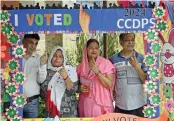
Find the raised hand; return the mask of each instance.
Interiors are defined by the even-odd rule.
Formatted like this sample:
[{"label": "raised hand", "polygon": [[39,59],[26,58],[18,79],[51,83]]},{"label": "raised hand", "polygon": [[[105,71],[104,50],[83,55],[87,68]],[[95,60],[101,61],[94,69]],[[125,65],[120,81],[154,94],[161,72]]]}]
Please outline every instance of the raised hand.
[{"label": "raised hand", "polygon": [[83,7],[84,6],[80,5],[79,18],[79,23],[81,28],[84,34],[85,32],[85,34],[89,33],[89,29],[90,17],[88,13],[87,15],[87,13],[83,11]]},{"label": "raised hand", "polygon": [[57,72],[64,78],[62,79],[66,79],[68,76],[68,75],[64,67],[62,68]]},{"label": "raised hand", "polygon": [[93,57],[92,60],[89,61],[89,67],[91,68],[94,73],[98,74],[100,72],[95,62],[95,59]]},{"label": "raised hand", "polygon": [[129,62],[132,66],[134,68],[140,67],[140,66],[135,56],[135,52],[131,58],[130,58]]},{"label": "raised hand", "polygon": [[47,55],[45,54],[41,56],[40,61],[41,65],[43,65],[47,63]]}]

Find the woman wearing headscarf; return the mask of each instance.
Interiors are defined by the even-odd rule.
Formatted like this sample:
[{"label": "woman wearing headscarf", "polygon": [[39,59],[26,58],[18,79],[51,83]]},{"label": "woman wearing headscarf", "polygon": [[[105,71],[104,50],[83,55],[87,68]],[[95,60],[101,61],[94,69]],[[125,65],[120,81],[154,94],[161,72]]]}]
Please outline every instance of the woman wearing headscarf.
[{"label": "woman wearing headscarf", "polygon": [[53,118],[57,115],[60,117],[77,117],[77,103],[75,94],[78,88],[78,84],[77,79],[78,81],[77,74],[75,68],[72,67],[68,65],[66,65],[66,58],[64,50],[62,47],[54,47],[51,52],[48,62],[48,66],[47,77],[44,83],[43,85],[42,83],[42,88],[44,91],[44,93],[47,89],[47,93],[45,97],[46,99],[46,105],[49,117],[53,117]]},{"label": "woman wearing headscarf", "polygon": [[79,91],[80,89],[80,94],[79,98],[78,109],[80,117],[95,117],[104,114],[113,112],[113,90],[115,82],[114,83],[115,77],[114,79],[115,68],[113,64],[108,60],[100,56],[99,55],[100,52],[99,47],[99,43],[97,40],[93,39],[89,39],[84,49],[82,61],[78,67],[77,66],[77,71],[80,82]]}]

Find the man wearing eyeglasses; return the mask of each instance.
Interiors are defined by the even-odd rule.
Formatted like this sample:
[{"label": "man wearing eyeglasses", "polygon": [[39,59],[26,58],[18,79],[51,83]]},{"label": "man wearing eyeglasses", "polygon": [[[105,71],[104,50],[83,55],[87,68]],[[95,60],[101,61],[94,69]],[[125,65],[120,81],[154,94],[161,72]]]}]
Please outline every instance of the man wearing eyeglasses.
[{"label": "man wearing eyeglasses", "polygon": [[117,54],[114,54],[114,55],[110,57],[110,61],[115,65],[117,69],[116,77],[115,91],[116,95],[115,100],[115,106],[116,104],[115,111],[117,113],[121,113],[135,115],[140,117],[144,117],[144,115],[142,111],[143,110],[143,106],[146,104],[144,91],[143,90],[143,84],[146,79],[146,76],[147,68],[146,68],[144,63],[143,62],[144,58],[142,54],[139,53],[134,50],[135,42],[135,34],[133,33],[121,33],[119,37],[119,42],[123,49]]},{"label": "man wearing eyeglasses", "polygon": [[43,55],[42,57],[38,54],[36,53],[36,49],[40,38],[38,34],[25,34],[23,40],[23,44],[26,49],[26,54],[23,58],[23,67],[24,73],[27,79],[23,86],[23,93],[27,98],[27,104],[24,106],[23,111],[23,117],[26,118],[37,118],[38,116],[39,97],[40,93],[40,87],[39,83],[43,83],[46,78],[47,73],[46,66],[47,60],[46,55]]}]

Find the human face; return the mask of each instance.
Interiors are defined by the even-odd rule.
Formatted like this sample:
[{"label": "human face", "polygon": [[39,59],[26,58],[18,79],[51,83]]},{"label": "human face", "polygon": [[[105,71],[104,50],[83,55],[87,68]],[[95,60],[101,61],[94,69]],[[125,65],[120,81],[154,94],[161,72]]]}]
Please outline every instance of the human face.
[{"label": "human face", "polygon": [[39,40],[37,40],[33,38],[27,38],[29,39],[25,40],[27,42],[26,46],[27,52],[31,54],[35,51],[36,51],[36,50],[38,43]]},{"label": "human face", "polygon": [[64,58],[61,50],[57,50],[53,56],[51,62],[53,67],[59,67],[63,66],[64,60]]},{"label": "human face", "polygon": [[98,55],[99,57],[99,53],[100,49],[99,51],[99,45],[95,42],[91,42],[87,48],[87,50],[88,60],[89,58],[92,59],[96,59],[97,57]]},{"label": "human face", "polygon": [[123,48],[123,50],[129,51],[133,51],[134,50],[135,42],[135,38],[134,34],[130,33],[126,35],[125,35],[123,39],[124,40],[120,40],[120,44]]}]

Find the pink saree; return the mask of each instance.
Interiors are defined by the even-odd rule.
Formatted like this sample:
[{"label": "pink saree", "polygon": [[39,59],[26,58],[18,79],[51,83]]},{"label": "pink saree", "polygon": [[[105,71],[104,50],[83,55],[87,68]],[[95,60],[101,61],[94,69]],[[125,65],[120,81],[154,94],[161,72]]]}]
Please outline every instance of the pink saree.
[{"label": "pink saree", "polygon": [[[80,94],[79,99],[78,108],[80,117],[95,117],[104,114],[113,112],[113,91],[115,83],[115,77],[113,80],[113,87],[109,89],[104,87],[101,83],[99,79],[95,73],[89,69],[88,64],[86,48],[85,47],[83,54],[82,62],[81,63],[77,68],[78,77],[79,77],[81,85],[84,85],[88,87],[89,91],[89,93],[88,94],[82,93]],[[115,66],[108,60],[100,56],[98,56],[96,61],[96,65],[103,75],[110,74],[114,74],[115,76]]]}]

